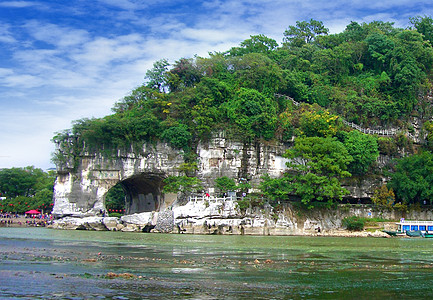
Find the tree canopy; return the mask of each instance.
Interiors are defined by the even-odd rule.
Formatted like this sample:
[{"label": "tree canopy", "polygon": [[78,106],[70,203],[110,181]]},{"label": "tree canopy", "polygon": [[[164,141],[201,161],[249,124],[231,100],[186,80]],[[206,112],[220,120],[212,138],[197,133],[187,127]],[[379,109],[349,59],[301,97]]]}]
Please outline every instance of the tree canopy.
[{"label": "tree canopy", "polygon": [[410,204],[416,203],[421,204],[425,201],[430,204],[433,204],[432,200],[433,192],[433,154],[426,150],[425,152],[411,156],[405,157],[399,160],[398,161],[395,167],[395,172],[390,173],[391,179],[388,185],[395,193],[397,201],[402,201],[403,203]]},{"label": "tree canopy", "polygon": [[349,154],[343,144],[336,139],[331,137],[306,137],[304,138],[296,138],[294,147],[288,149],[285,157],[290,159],[287,165],[290,171],[294,171],[294,175],[288,174],[287,176],[291,177],[291,189],[293,189],[296,195],[300,196],[303,203],[307,205],[314,200],[319,201],[326,201],[331,204],[334,200],[340,200],[348,191],[341,187],[341,179],[352,175],[347,170],[348,165],[353,159]]},{"label": "tree canopy", "polygon": [[[429,39],[432,24],[431,17],[411,17],[412,27],[407,29],[397,28],[391,23],[376,21],[360,24],[352,21],[342,33],[330,34],[322,22],[312,19],[308,21],[298,21],[295,26],[290,25],[283,35],[284,42],[280,47],[275,40],[264,35],[254,35],[229,51],[222,53],[210,53],[209,57],[182,58],[171,64],[165,59],[158,60],[146,74],[144,83],[115,104],[112,115],[98,119],[85,119],[74,122],[72,131],[86,147],[129,148],[131,144],[163,139],[177,148],[183,148],[186,143],[195,143],[222,129],[233,132],[248,139],[255,138],[273,139],[278,137],[282,129],[276,120],[291,104],[274,97],[275,93],[284,94],[304,103],[315,104],[361,126],[393,126],[409,120],[410,114],[418,114],[421,96],[429,91],[433,62],[433,49]],[[311,120],[312,116],[304,115],[304,121]],[[432,113],[422,116],[428,118]]]}]

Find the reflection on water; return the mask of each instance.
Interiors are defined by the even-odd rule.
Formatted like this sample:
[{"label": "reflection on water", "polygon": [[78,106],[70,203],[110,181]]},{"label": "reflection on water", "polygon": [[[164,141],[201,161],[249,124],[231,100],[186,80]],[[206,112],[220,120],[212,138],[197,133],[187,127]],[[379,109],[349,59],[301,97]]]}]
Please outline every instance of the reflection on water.
[{"label": "reflection on water", "polygon": [[369,298],[430,298],[433,293],[429,283],[433,281],[433,239],[410,238],[341,238],[319,237],[208,236],[53,230],[41,228],[0,228],[0,295],[5,299],[127,299],[162,298],[194,299],[247,298],[275,299],[288,298],[326,299]]}]

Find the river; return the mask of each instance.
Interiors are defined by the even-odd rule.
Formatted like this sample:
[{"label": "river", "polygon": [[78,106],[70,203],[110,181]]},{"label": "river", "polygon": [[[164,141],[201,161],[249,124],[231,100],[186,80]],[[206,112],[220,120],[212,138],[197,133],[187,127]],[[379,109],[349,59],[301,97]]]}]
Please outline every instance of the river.
[{"label": "river", "polygon": [[43,228],[0,228],[0,298],[5,299],[357,299],[432,299],[433,292],[433,239],[411,238],[354,238],[318,237],[238,236],[194,235],[55,230]]}]

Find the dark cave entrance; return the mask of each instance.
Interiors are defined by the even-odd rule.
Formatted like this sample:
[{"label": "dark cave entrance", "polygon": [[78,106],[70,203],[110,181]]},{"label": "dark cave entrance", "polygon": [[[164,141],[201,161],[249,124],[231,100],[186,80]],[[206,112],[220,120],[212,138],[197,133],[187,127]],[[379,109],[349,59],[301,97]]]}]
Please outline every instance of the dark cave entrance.
[{"label": "dark cave entrance", "polygon": [[[123,191],[123,200],[118,200],[120,196],[116,197],[118,202],[123,201],[122,215],[123,214],[127,215],[136,213],[156,211],[160,209],[162,202],[161,190],[162,186],[162,182],[165,177],[164,174],[148,173],[141,173],[128,178],[120,182],[107,193],[107,198],[112,190],[118,190],[120,186]],[[110,203],[108,198],[106,201],[106,206],[110,213]],[[114,210],[119,210],[118,208]]]}]

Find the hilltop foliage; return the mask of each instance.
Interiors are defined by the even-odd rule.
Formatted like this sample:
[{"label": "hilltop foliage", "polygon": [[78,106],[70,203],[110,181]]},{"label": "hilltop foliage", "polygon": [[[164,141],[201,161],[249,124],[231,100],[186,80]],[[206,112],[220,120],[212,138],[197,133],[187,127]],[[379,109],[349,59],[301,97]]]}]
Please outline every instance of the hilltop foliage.
[{"label": "hilltop foliage", "polygon": [[[259,140],[277,140],[288,142],[295,137],[295,148],[287,153],[288,157],[305,159],[308,171],[292,164],[288,165],[295,174],[274,181],[268,177],[263,184],[269,189],[264,191],[270,198],[278,199],[294,191],[307,204],[315,200],[328,202],[334,199],[340,199],[345,192],[340,185],[340,179],[352,175],[363,176],[374,171],[375,163],[379,153],[394,155],[403,148],[408,152],[413,150],[403,135],[388,139],[369,136],[353,131],[341,122],[341,118],[364,127],[397,127],[410,130],[409,119],[417,116],[423,123],[433,116],[428,96],[431,86],[433,59],[433,20],[429,17],[414,17],[409,28],[396,28],[392,23],[377,21],[360,24],[352,21],[341,33],[331,35],[322,22],[314,20],[298,22],[284,31],[282,45],[263,35],[254,35],[229,51],[209,53],[209,57],[181,58],[172,65],[165,59],[155,62],[153,68],[146,73],[146,82],[114,105],[113,114],[99,119],[84,119],[76,121],[71,129],[60,133],[54,138],[57,142],[65,141],[72,136],[77,137],[76,149],[99,150],[136,149],[145,142],[165,141],[173,147],[184,151],[186,163],[193,163],[195,149],[199,142],[208,140],[214,132],[224,130],[226,134],[248,143]],[[311,151],[321,145],[334,149],[340,156],[334,158],[335,153]],[[425,129],[428,134],[426,146],[431,147],[431,127],[427,122]],[[275,94],[289,96],[302,104],[296,107],[288,97],[279,97]],[[312,183],[319,188],[306,191]],[[62,163],[61,156],[56,156],[57,163]]]}]

